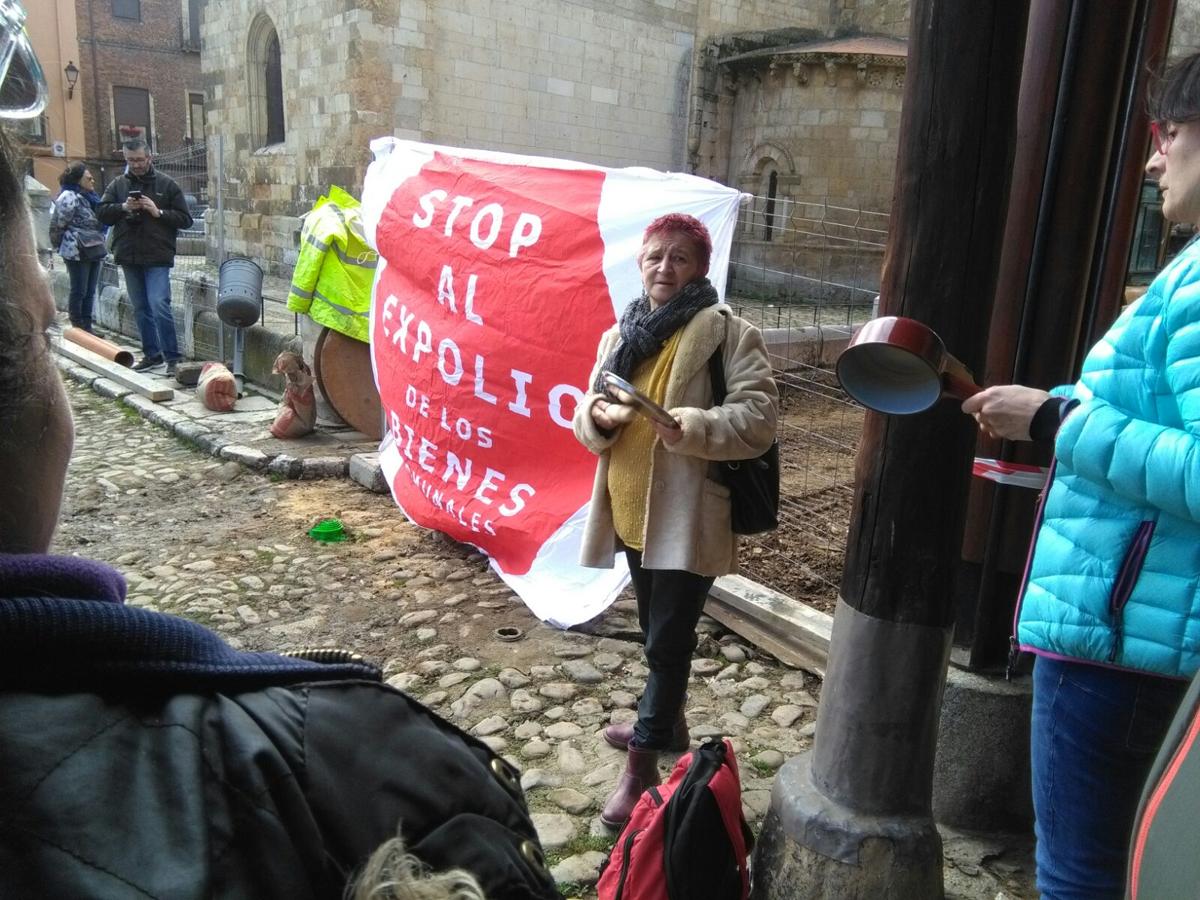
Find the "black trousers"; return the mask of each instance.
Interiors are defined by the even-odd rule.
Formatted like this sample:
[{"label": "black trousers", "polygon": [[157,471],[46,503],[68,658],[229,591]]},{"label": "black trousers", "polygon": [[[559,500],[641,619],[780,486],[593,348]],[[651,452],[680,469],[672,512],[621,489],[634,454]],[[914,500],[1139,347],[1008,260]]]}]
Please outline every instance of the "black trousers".
[{"label": "black trousers", "polygon": [[652,570],[642,569],[642,552],[624,548],[638,605],[639,623],[644,635],[644,650],[649,671],[646,687],[639,704],[632,744],[645,749],[665,749],[670,742],[675,722],[684,702],[692,657],[697,644],[696,627],[714,578],[677,570]]}]

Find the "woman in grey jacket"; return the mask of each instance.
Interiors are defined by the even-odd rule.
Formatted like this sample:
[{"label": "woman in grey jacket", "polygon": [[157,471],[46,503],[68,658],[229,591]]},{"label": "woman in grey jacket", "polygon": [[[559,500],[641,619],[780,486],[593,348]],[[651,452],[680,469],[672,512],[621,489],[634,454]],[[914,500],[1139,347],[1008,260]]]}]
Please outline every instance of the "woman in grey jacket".
[{"label": "woman in grey jacket", "polygon": [[[634,726],[612,725],[605,730],[605,741],[628,752],[627,768],[600,816],[611,828],[624,824],[643,789],[660,781],[656,760],[660,750],[685,750],[689,742],[683,710],[697,623],[713,578],[736,570],[736,538],[731,529],[729,489],[718,479],[716,461],[755,458],[767,450],[775,438],[778,396],[761,333],[721,304],[707,277],[712,242],[704,225],[692,216],[671,213],[649,224],[638,257],[645,292],[623,312],[620,322],[602,336],[588,394],[575,412],[574,431],[581,443],[599,457],[580,561],[586,566],[611,567],[617,550],[625,554],[635,591],[649,674]],[[669,411],[676,424],[669,426],[636,414],[634,407],[607,393],[601,374],[608,370],[622,377]],[[716,407],[708,362],[713,353],[721,353],[728,395]]]}]

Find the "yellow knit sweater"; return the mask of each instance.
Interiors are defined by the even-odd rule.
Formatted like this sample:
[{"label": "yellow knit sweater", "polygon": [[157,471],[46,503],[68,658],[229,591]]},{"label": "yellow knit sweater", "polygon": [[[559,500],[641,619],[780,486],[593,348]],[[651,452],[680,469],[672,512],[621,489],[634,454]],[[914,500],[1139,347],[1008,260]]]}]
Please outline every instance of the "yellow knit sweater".
[{"label": "yellow knit sweater", "polygon": [[[608,486],[616,534],[626,547],[640,551],[644,549],[645,522],[654,447],[657,436],[649,419],[639,414],[624,427],[609,452]],[[665,343],[658,355],[641,362],[630,379],[631,383],[657,403],[663,404],[669,377],[676,355],[682,329],[678,329]]]}]

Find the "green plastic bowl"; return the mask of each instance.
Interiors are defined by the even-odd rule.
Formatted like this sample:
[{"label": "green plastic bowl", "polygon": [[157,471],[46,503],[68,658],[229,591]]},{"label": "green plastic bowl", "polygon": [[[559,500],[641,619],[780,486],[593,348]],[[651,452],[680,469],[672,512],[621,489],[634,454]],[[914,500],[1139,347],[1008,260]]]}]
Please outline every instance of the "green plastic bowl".
[{"label": "green plastic bowl", "polygon": [[338,542],[346,540],[347,536],[343,524],[336,518],[322,519],[308,531],[309,536],[320,542]]}]

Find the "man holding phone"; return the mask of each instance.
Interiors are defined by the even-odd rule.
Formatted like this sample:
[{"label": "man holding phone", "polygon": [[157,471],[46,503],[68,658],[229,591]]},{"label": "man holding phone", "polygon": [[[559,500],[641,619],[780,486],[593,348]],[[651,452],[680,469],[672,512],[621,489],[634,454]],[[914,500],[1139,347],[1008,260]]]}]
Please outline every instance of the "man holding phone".
[{"label": "man holding phone", "polygon": [[126,171],[108,185],[97,212],[100,221],[113,227],[112,249],[115,260],[122,269],[128,295],[133,306],[142,344],[143,355],[133,368],[138,371],[156,370],[164,365],[167,376],[173,376],[180,356],[171,305],[170,270],[174,264],[177,231],[191,227],[192,221],[182,190],[172,178],[154,169],[150,148],[144,140],[136,139],[123,143]]}]

